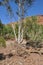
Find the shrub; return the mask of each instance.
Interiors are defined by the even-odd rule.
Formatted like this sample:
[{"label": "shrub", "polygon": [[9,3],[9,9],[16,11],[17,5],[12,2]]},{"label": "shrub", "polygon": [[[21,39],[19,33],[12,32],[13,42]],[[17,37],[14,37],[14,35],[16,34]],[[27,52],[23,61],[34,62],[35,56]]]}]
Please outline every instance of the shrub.
[{"label": "shrub", "polygon": [[43,25],[41,25],[37,24],[37,18],[36,17],[32,17],[31,19],[31,21],[28,17],[25,24],[24,33],[24,37],[27,41],[28,38],[29,42],[28,41],[29,45],[27,43],[28,48],[30,46],[37,48],[41,47],[41,43],[43,40]]},{"label": "shrub", "polygon": [[3,30],[3,36],[6,40],[9,39],[10,39],[10,37],[14,38],[14,33],[12,28],[11,25],[4,25]]},{"label": "shrub", "polygon": [[8,38],[12,40],[14,39],[14,35],[13,34],[9,34]]},{"label": "shrub", "polygon": [[0,37],[0,47],[6,47],[6,42],[4,38],[2,37]]}]

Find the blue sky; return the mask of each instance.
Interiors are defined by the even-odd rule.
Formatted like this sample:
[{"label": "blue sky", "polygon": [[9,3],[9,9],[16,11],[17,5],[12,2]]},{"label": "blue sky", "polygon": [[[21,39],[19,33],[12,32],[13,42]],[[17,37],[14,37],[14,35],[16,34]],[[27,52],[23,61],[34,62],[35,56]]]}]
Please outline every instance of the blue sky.
[{"label": "blue sky", "polygon": [[[28,9],[26,16],[32,16],[39,15],[43,15],[43,0],[35,0],[35,1],[32,6]],[[16,11],[16,7],[17,7],[14,3],[10,4],[12,5],[12,8],[14,13],[14,17],[11,19],[8,15],[7,10],[3,7],[1,5],[0,10],[0,18],[2,22],[2,23],[6,24],[11,22],[12,21],[13,22],[18,20],[18,19],[15,13]]]}]

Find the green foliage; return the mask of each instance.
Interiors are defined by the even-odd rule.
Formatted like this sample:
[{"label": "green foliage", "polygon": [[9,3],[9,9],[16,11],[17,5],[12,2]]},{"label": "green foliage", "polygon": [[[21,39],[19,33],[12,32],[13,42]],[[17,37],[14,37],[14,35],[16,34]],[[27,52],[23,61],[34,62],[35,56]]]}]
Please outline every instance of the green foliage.
[{"label": "green foliage", "polygon": [[6,39],[10,39],[14,38],[14,33],[12,28],[11,25],[3,25],[0,21],[0,36],[2,36]]},{"label": "green foliage", "polygon": [[[26,20],[25,20],[26,22],[23,23],[23,27],[24,27],[24,39],[26,39],[29,40],[33,42],[30,42],[30,45],[34,47],[40,47],[41,45],[40,42],[43,41],[43,25],[40,25],[37,23],[37,17],[33,16],[30,18],[27,17]],[[5,39],[14,39],[14,33],[12,28],[11,25],[3,25],[2,22],[0,23],[0,32]],[[15,31],[16,31],[16,34],[18,38],[18,23],[17,24],[15,24]],[[6,44],[2,40],[4,39],[2,37],[0,37],[0,39],[1,39],[2,43],[0,43],[0,45],[4,46]],[[3,44],[4,43],[4,45]],[[1,35],[0,35],[1,36]]]},{"label": "green foliage", "polygon": [[3,32],[4,34],[13,33],[12,27],[9,25],[5,25],[3,29]]},{"label": "green foliage", "polygon": [[29,42],[29,46],[31,46],[35,48],[41,48],[42,46],[41,47],[41,43],[43,40],[43,25],[39,25],[37,22],[37,18],[33,16],[32,18],[31,16],[31,21],[28,17],[26,20],[25,27],[25,31],[24,29],[25,34],[24,35],[27,40],[29,40],[28,44]]},{"label": "green foliage", "polygon": [[6,39],[11,39],[13,37],[14,39],[14,33],[12,28],[11,25],[5,25],[3,28],[3,37]]},{"label": "green foliage", "polygon": [[0,47],[6,47],[6,42],[4,38],[2,37],[0,37]]},{"label": "green foliage", "polygon": [[1,19],[0,21],[0,36],[1,36],[3,32],[3,28],[4,24],[3,26]]}]

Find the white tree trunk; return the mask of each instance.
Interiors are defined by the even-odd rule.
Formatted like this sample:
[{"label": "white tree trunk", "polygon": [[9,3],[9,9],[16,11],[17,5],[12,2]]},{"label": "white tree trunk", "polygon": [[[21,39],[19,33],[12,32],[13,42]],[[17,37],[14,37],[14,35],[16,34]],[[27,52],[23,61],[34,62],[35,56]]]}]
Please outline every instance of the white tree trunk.
[{"label": "white tree trunk", "polygon": [[22,42],[21,41],[21,25],[20,18],[21,20],[20,11],[20,6],[21,8],[20,0],[19,1],[19,18],[18,25],[19,23],[18,30],[18,43]]},{"label": "white tree trunk", "polygon": [[[21,5],[20,0],[19,1],[19,18],[18,25],[19,23],[18,28],[18,39],[16,34],[15,31],[13,24],[12,25],[13,30],[15,35],[15,39],[18,43],[19,45],[23,40],[23,32],[22,23],[21,22],[23,21],[20,21],[21,17],[21,13],[20,15],[21,11]],[[22,15],[24,13],[23,11]],[[22,29],[21,30],[21,28],[22,28]]]},{"label": "white tree trunk", "polygon": [[17,38],[16,34],[14,25],[12,23],[12,27],[14,32],[16,42],[17,42]]},{"label": "white tree trunk", "polygon": [[19,44],[23,41],[23,28],[21,31],[21,26],[18,27],[18,39],[15,31],[15,28],[13,24],[12,23],[12,27],[14,32],[15,37],[15,41]]},{"label": "white tree trunk", "polygon": [[22,28],[21,35],[21,42],[23,42],[23,30]]},{"label": "white tree trunk", "polygon": [[20,29],[21,31],[21,26],[19,24],[18,33],[18,43],[22,42],[21,41],[21,33]]}]

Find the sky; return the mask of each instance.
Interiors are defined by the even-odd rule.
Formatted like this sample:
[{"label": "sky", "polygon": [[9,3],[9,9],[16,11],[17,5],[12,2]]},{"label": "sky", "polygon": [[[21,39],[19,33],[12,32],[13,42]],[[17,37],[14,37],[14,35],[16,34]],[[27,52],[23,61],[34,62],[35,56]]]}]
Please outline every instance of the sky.
[{"label": "sky", "polygon": [[[10,18],[8,15],[6,8],[1,6],[0,9],[0,20],[1,20],[3,24],[7,24],[11,22],[14,22],[18,20],[18,18],[16,14],[16,8],[17,6],[13,3],[11,3],[11,7],[12,7],[14,13],[14,17]],[[28,9],[26,16],[26,17],[29,16],[34,16],[39,15],[43,15],[43,0],[35,0],[35,1],[31,7],[29,8]]]}]

